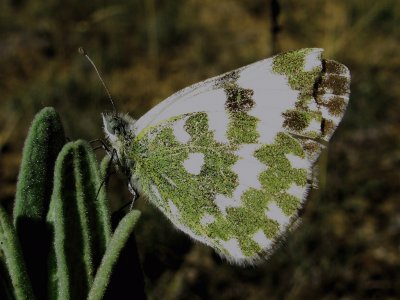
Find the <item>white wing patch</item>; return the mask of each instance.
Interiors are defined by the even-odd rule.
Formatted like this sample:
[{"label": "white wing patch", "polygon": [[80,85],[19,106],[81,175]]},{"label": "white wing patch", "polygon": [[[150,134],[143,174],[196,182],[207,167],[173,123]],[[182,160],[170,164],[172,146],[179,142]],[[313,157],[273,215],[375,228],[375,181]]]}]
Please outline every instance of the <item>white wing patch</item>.
[{"label": "white wing patch", "polygon": [[204,154],[202,153],[189,153],[189,155],[187,159],[183,162],[183,165],[187,172],[194,175],[199,175],[201,171],[201,169],[204,164]]},{"label": "white wing patch", "polygon": [[[241,206],[241,202],[240,197],[238,199],[237,197],[229,198],[223,195],[219,194],[218,193],[215,197],[214,202],[217,206],[222,215],[226,217],[227,215],[226,209],[229,207],[239,207]],[[240,186],[235,190],[239,192],[236,192],[241,194],[248,188],[245,186]]]},{"label": "white wing patch", "polygon": [[[239,186],[244,186],[248,188],[252,187],[261,190],[262,186],[259,180],[259,174],[267,169],[267,166],[259,161],[258,159],[253,156],[255,150],[260,147],[260,145],[254,144],[247,144],[249,145],[244,145],[237,151],[235,153],[239,158],[237,162],[233,165],[232,169],[238,176]],[[240,198],[241,194],[237,195],[239,193],[233,193]]]},{"label": "white wing patch", "polygon": [[184,127],[187,118],[183,118],[178,120],[174,123],[173,128],[174,135],[177,140],[178,141],[184,144],[188,143],[190,141],[191,137],[186,131]]},{"label": "white wing patch", "polygon": [[306,55],[305,58],[305,64],[303,70],[306,71],[311,71],[315,68],[320,66],[321,64],[321,62],[319,58],[321,54],[322,50],[323,49],[319,49],[319,51],[313,51]]},{"label": "white wing patch", "polygon": [[174,217],[179,219],[180,218],[180,214],[178,209],[176,205],[170,200],[168,200],[168,204],[171,212]]},{"label": "white wing patch", "polygon": [[218,142],[223,143],[227,143],[229,142],[226,134],[229,122],[229,118],[228,115],[225,110],[221,111],[208,111],[207,116],[208,114],[208,123],[210,130],[214,130],[214,139]]},{"label": "white wing patch", "polygon": [[263,230],[261,228],[260,230],[256,232],[253,236],[253,240],[263,249],[267,249],[272,246],[272,241],[266,237],[266,236]]},{"label": "white wing patch", "polygon": [[299,156],[291,154],[286,154],[286,158],[290,161],[292,167],[295,168],[308,168],[310,167],[310,163],[307,159],[299,157]]},{"label": "white wing patch", "polygon": [[308,131],[317,132],[321,130],[321,122],[316,121],[318,120],[313,119],[305,130],[306,131]]},{"label": "white wing patch", "polygon": [[204,214],[201,219],[200,222],[203,226],[205,226],[210,224],[214,222],[215,221],[215,217],[209,214]]},{"label": "white wing patch", "polygon": [[225,250],[229,253],[229,255],[237,259],[241,259],[246,257],[241,250],[238,240],[235,238],[233,238],[226,241],[221,240],[220,243]]},{"label": "white wing patch", "polygon": [[267,209],[266,212],[265,211],[267,217],[278,222],[279,223],[281,228],[283,229],[285,225],[289,223],[290,218],[284,214],[280,207],[275,204],[274,202],[269,204]]},{"label": "white wing patch", "polygon": [[302,199],[305,194],[305,193],[307,189],[306,187],[302,187],[295,184],[292,184],[287,191],[288,194],[293,196],[299,199]]},{"label": "white wing patch", "polygon": [[156,185],[151,185],[151,187],[152,191],[158,200],[161,201],[163,200],[161,195]]}]

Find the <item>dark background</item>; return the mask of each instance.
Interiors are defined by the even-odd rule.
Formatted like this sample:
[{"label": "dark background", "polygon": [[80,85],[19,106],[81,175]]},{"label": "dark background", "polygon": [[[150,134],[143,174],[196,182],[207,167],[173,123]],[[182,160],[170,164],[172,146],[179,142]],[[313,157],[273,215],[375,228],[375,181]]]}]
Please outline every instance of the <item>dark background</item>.
[{"label": "dark background", "polygon": [[[88,63],[77,51],[78,46],[84,46],[101,71],[119,110],[128,112],[137,118],[172,93],[193,83],[267,57],[277,52],[305,47],[325,47],[325,57],[333,58],[347,65],[352,73],[352,93],[349,107],[342,123],[332,139],[329,151],[320,161],[321,187],[312,193],[304,211],[303,223],[267,261],[256,267],[233,267],[218,258],[210,248],[190,241],[188,237],[174,229],[164,217],[143,198],[135,206],[143,212],[136,234],[146,282],[147,295],[151,299],[400,299],[400,86],[399,82],[400,64],[400,1],[341,0],[331,1],[305,0],[250,0],[190,0],[158,1],[154,0],[108,1],[54,0],[46,1],[2,0],[0,6],[0,200],[11,211],[23,143],[34,114],[46,106],[54,106],[61,115],[68,136],[73,140],[80,138],[91,140],[103,136],[100,114],[111,107],[96,75]],[[113,179],[110,190],[113,210],[131,199],[118,177]]]}]

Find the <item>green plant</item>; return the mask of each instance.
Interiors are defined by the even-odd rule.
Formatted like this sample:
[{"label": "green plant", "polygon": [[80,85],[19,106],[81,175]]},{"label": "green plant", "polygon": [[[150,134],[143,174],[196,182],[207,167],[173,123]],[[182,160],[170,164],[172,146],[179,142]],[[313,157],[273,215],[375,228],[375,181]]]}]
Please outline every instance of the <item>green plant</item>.
[{"label": "green plant", "polygon": [[[81,140],[67,143],[59,116],[53,108],[44,108],[34,119],[25,144],[15,200],[13,225],[4,209],[0,207],[0,281],[1,295],[9,299],[103,299],[106,295],[110,298],[122,291],[111,291],[113,272],[123,250],[140,215],[140,211],[132,210],[119,223],[116,230],[112,232],[111,219],[106,197],[105,186],[101,187],[105,172],[110,167],[110,160],[106,157],[99,167],[94,154],[88,143]],[[137,266],[123,276],[137,278],[141,270]]]}]

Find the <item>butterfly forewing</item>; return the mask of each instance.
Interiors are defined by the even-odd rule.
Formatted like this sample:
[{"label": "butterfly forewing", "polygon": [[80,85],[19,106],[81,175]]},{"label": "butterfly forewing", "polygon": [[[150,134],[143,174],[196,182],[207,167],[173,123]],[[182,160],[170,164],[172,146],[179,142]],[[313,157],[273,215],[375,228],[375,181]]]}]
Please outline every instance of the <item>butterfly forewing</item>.
[{"label": "butterfly forewing", "polygon": [[135,139],[127,153],[128,157],[136,162],[133,172],[143,192],[175,225],[195,239],[213,247],[216,251],[234,263],[252,263],[267,254],[277,241],[297,218],[297,213],[306,198],[313,164],[343,116],[348,100],[350,76],[347,68],[340,63],[321,59],[322,49],[303,49],[278,55],[194,85],[173,95],[155,107],[136,122]]}]

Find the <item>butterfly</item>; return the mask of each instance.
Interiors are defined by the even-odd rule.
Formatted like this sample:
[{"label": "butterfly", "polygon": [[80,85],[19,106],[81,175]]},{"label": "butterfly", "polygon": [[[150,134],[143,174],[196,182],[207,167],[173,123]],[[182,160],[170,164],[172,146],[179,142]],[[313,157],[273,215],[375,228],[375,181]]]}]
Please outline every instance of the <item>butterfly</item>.
[{"label": "butterfly", "polygon": [[118,165],[128,177],[130,190],[136,196],[138,192],[142,193],[178,228],[194,239],[212,247],[218,253],[232,263],[242,265],[254,264],[267,257],[299,218],[298,212],[302,208],[313,181],[313,166],[320,153],[324,149],[342,118],[349,100],[350,84],[350,73],[347,67],[335,61],[322,58],[322,49],[311,48],[286,52],[195,84],[176,93],[160,103],[136,121],[126,114],[116,113],[103,113],[103,120],[105,134],[116,154]]}]

